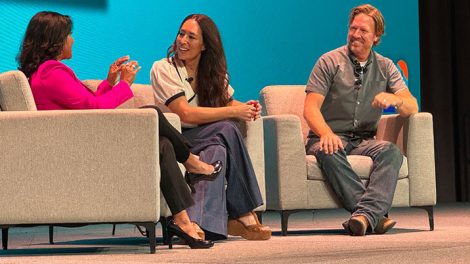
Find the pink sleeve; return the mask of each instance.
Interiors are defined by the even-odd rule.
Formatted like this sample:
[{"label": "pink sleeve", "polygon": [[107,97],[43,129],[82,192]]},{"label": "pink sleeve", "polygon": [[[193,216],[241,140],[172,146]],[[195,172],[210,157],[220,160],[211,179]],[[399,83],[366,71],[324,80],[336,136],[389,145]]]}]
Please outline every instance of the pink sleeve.
[{"label": "pink sleeve", "polygon": [[95,95],[100,95],[105,93],[112,89],[112,86],[109,84],[107,80],[103,80],[98,86],[95,92]]},{"label": "pink sleeve", "polygon": [[122,81],[118,83],[115,87],[111,88],[106,81],[100,84],[100,89],[99,93],[95,93],[90,90],[77,79],[72,71],[64,65],[56,64],[50,68],[44,70],[41,80],[41,86],[47,88],[47,95],[52,101],[66,109],[111,109],[115,108],[132,97],[134,96],[128,84]]}]

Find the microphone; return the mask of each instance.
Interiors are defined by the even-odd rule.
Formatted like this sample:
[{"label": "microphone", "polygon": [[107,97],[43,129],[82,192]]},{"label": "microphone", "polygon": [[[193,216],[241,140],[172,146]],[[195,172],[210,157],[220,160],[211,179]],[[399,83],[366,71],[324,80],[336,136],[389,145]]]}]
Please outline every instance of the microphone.
[{"label": "microphone", "polygon": [[192,82],[194,78],[193,77],[189,77],[185,79],[188,83],[191,83]]}]

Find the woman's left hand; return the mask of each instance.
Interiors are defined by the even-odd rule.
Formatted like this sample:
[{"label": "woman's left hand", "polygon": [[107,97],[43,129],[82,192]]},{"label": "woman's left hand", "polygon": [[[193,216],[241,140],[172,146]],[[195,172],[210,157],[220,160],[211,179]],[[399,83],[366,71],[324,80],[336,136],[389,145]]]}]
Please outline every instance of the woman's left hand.
[{"label": "woman's left hand", "polygon": [[129,54],[118,59],[112,64],[110,66],[108,73],[107,80],[110,85],[113,86],[116,84],[120,73],[122,64],[130,59],[130,58]]},{"label": "woman's left hand", "polygon": [[259,118],[260,118],[260,114],[262,106],[258,103],[260,102],[256,100],[250,100],[246,102],[247,105],[251,105],[255,107],[255,113],[252,118],[253,118],[253,121]]}]

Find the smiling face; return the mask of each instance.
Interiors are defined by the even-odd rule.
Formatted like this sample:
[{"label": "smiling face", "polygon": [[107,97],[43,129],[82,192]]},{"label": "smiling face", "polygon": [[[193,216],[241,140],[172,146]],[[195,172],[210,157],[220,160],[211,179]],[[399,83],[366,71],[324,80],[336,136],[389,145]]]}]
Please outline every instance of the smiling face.
[{"label": "smiling face", "polygon": [[377,42],[379,39],[375,32],[375,23],[373,19],[369,16],[365,14],[361,13],[355,16],[349,27],[348,35],[347,39],[348,43],[348,47],[355,57],[360,61],[366,61],[375,42]]},{"label": "smiling face", "polygon": [[200,58],[201,54],[205,49],[202,32],[200,27],[197,21],[193,19],[188,19],[190,20],[185,21],[181,27],[176,40],[176,53],[179,59],[187,63],[193,61],[198,62]]}]

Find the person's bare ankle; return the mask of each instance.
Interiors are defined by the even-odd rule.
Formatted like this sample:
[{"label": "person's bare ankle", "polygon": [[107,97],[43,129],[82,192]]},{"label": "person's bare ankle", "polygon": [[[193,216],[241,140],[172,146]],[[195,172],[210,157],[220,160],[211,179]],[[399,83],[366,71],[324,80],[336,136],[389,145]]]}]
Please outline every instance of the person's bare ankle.
[{"label": "person's bare ankle", "polygon": [[211,165],[204,162],[199,159],[199,156],[193,155],[195,154],[190,154],[189,158],[182,164],[185,166],[186,170],[192,173],[209,175],[214,172],[214,167]]},{"label": "person's bare ankle", "polygon": [[185,233],[194,238],[200,239],[200,238],[195,229],[192,223],[190,222],[179,222],[175,220],[175,224],[177,224]]},{"label": "person's bare ankle", "polygon": [[255,220],[251,214],[252,213],[248,213],[243,215],[242,215],[237,219],[241,222],[246,226],[255,225],[257,224],[256,220]]}]

